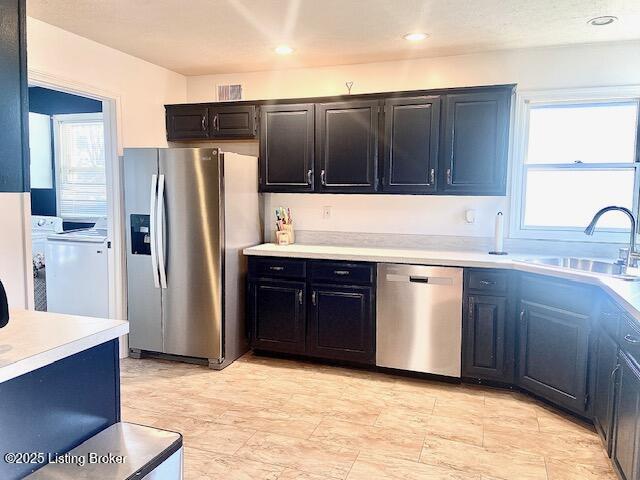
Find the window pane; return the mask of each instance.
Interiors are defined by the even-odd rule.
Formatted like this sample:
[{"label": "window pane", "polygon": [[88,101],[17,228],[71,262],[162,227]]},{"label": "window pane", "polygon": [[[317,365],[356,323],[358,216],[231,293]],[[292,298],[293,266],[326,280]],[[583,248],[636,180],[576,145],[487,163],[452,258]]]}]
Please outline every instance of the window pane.
[{"label": "window pane", "polygon": [[[585,228],[599,209],[608,205],[614,205],[632,208],[633,200],[634,169],[607,170],[528,170],[526,190],[524,222],[524,227]],[[629,229],[629,220],[623,213],[611,212],[603,216],[598,224],[598,228],[610,228]]]},{"label": "window pane", "polygon": [[530,109],[527,164],[572,163],[579,161],[585,163],[624,163],[633,162],[635,158],[636,126],[639,105],[635,102],[572,105],[534,106]]},{"label": "window pane", "polygon": [[63,217],[106,217],[107,213],[106,192],[106,177],[104,143],[104,130],[102,121],[89,120],[84,122],[77,121],[61,122],[59,129],[59,176],[58,180],[59,214]]}]

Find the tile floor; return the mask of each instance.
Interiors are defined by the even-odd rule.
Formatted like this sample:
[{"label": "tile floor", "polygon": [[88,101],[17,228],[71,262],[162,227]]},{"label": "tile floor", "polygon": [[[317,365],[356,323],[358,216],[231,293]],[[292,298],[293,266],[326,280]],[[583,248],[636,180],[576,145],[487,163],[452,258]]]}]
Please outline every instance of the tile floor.
[{"label": "tile floor", "polygon": [[164,361],[124,359],[121,365],[123,420],[179,431],[185,436],[185,479],[262,480],[396,479],[491,480],[615,480],[615,475],[597,437],[591,427],[519,393],[469,385],[453,385],[356,370],[247,355],[222,371],[212,371],[205,367]]}]

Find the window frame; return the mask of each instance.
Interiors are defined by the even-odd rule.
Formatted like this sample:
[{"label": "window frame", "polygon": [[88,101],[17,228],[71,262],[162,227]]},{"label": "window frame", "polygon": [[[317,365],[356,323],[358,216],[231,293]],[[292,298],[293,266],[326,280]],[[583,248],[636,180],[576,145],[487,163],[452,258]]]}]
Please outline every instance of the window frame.
[{"label": "window frame", "polygon": [[[511,177],[511,205],[509,237],[519,239],[548,240],[562,240],[601,243],[629,243],[629,230],[597,228],[593,236],[586,236],[580,227],[524,227],[526,196],[526,174],[528,170],[559,170],[563,169],[584,171],[593,170],[634,169],[633,213],[638,218],[640,208],[640,86],[606,87],[571,89],[519,91],[516,95],[516,109],[514,123],[514,132],[512,148],[513,158]],[[526,159],[528,148],[529,126],[529,114],[532,106],[624,103],[635,102],[638,106],[638,115],[636,119],[636,133],[635,156],[633,163],[538,164],[526,165]]]},{"label": "window frame", "polygon": [[109,218],[109,202],[107,166],[107,153],[106,136],[105,139],[105,187],[107,190],[107,215],[103,216],[64,216],[61,214],[60,201],[60,179],[63,179],[60,162],[60,135],[61,126],[66,123],[81,123],[94,121],[98,121],[102,123],[104,128],[104,116],[103,112],[94,112],[92,113],[60,114],[52,115],[53,129],[53,137],[55,174],[54,181],[56,201],[56,214],[65,220],[76,222],[83,222],[90,223]]}]

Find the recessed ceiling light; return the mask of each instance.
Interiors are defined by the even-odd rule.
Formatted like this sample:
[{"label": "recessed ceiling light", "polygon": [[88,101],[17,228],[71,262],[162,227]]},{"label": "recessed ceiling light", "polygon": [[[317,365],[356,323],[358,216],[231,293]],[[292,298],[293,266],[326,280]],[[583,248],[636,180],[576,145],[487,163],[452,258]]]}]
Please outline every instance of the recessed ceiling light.
[{"label": "recessed ceiling light", "polygon": [[593,26],[603,26],[608,25],[616,21],[618,17],[612,16],[598,16],[600,17],[596,17],[589,20],[588,23],[589,24]]},{"label": "recessed ceiling light", "polygon": [[426,39],[428,35],[425,33],[419,32],[415,32],[413,33],[409,33],[403,36],[404,39],[411,42],[415,42],[420,41]]},{"label": "recessed ceiling light", "polygon": [[292,53],[293,53],[294,49],[291,47],[287,45],[279,45],[281,46],[277,46],[274,50],[278,55],[288,55]]}]

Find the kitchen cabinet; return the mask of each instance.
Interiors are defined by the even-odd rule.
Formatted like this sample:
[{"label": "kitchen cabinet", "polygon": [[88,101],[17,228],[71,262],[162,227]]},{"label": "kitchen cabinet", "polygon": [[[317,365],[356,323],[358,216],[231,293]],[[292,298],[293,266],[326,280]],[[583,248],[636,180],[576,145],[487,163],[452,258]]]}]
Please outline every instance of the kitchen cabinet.
[{"label": "kitchen cabinet", "polygon": [[181,105],[177,106],[166,106],[166,117],[167,139],[170,141],[205,139],[209,138],[209,107],[201,105]]},{"label": "kitchen cabinet", "polygon": [[378,100],[356,100],[352,101],[316,104],[315,144],[316,152],[316,187],[318,191],[330,193],[370,193],[378,190],[378,125],[380,106]]},{"label": "kitchen cabinet", "polygon": [[637,480],[640,476],[640,467],[639,463],[640,455],[640,371],[636,363],[626,353],[620,353],[619,381],[617,395],[612,460],[621,477],[625,480]]},{"label": "kitchen cabinet", "polygon": [[373,364],[375,355],[375,268],[372,264],[328,261],[308,261],[299,259],[264,257],[250,257],[247,306],[251,348],[266,351],[299,354],[320,358],[366,364]]},{"label": "kitchen cabinet", "polygon": [[266,105],[261,108],[260,137],[260,192],[310,192],[314,190],[314,104],[303,104],[281,105]]},{"label": "kitchen cabinet", "polygon": [[233,105],[213,106],[209,109],[210,125],[210,139],[248,139],[256,137],[256,105],[240,104],[242,105]]},{"label": "kitchen cabinet", "polygon": [[1,67],[0,84],[0,192],[28,192],[30,188],[29,173],[28,120],[28,98],[26,54],[26,8],[24,0],[4,0],[0,5],[1,26],[0,31],[0,63]]},{"label": "kitchen cabinet", "polygon": [[594,351],[595,360],[593,364],[594,371],[593,384],[593,389],[592,416],[594,424],[605,446],[607,452],[611,452],[614,405],[614,399],[616,375],[619,368],[618,361],[618,345],[615,339],[610,336],[604,329],[600,327],[597,338]]},{"label": "kitchen cabinet", "polygon": [[260,278],[256,280],[250,280],[248,284],[248,314],[250,333],[250,341],[253,348],[285,353],[305,353],[306,286],[304,282],[285,280]]},{"label": "kitchen cabinet", "polygon": [[587,374],[589,335],[590,329],[588,316],[547,305],[522,300],[520,304],[518,385],[555,403],[582,414],[586,412],[587,400]]},{"label": "kitchen cabinet", "polygon": [[434,193],[436,188],[440,124],[440,96],[421,96],[419,97],[403,97],[386,99],[384,106],[384,159],[382,191],[386,193]]},{"label": "kitchen cabinet", "polygon": [[463,357],[462,376],[478,380],[486,380],[509,384],[513,382],[514,333],[512,317],[508,287],[509,272],[484,269],[466,269],[463,306],[463,343],[462,347]]},{"label": "kitchen cabinet", "polygon": [[506,191],[506,184],[510,98],[511,92],[507,90],[497,90],[447,94],[444,103],[443,136],[439,178],[441,192],[447,194],[478,195],[504,195]]}]

